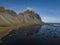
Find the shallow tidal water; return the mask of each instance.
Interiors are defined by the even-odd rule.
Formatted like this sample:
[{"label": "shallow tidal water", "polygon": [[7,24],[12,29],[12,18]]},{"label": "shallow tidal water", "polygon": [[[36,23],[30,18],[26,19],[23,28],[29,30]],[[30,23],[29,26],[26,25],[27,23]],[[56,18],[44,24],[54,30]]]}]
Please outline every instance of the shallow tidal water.
[{"label": "shallow tidal water", "polygon": [[60,24],[55,23],[57,24],[52,23],[54,24],[49,23],[51,24],[45,24],[41,26],[33,26],[24,28],[18,29],[12,33],[7,36],[3,38],[3,42],[2,45],[27,45],[25,44],[32,45],[60,45]]}]

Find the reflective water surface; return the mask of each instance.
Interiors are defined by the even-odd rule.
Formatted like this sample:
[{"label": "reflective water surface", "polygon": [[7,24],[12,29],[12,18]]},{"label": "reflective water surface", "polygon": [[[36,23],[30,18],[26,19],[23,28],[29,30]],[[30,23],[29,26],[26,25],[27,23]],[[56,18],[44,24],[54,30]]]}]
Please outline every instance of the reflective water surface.
[{"label": "reflective water surface", "polygon": [[45,24],[41,26],[31,26],[18,29],[16,31],[12,31],[10,34],[3,38],[3,43],[1,44],[6,45],[21,45],[19,44],[24,45],[22,44],[27,45],[25,44],[32,45],[60,45],[60,24]]}]

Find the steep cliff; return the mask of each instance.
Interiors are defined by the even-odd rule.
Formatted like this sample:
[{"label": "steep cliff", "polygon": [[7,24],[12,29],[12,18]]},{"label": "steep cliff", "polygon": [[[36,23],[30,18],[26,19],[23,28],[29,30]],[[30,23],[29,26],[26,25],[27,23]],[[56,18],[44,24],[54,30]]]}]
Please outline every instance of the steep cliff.
[{"label": "steep cliff", "polygon": [[2,7],[0,7],[0,25],[14,25],[18,24],[18,25],[22,23],[23,24],[29,24],[34,25],[32,24],[37,24],[41,25],[42,23],[41,17],[36,13],[32,10],[27,9],[27,10],[21,13],[17,14],[13,11],[12,10],[8,10]]},{"label": "steep cliff", "polygon": [[42,23],[41,17],[36,13],[32,10],[28,10],[30,9],[27,10],[23,12],[18,15],[18,19],[22,21],[21,22],[29,24],[37,24],[41,25]]}]

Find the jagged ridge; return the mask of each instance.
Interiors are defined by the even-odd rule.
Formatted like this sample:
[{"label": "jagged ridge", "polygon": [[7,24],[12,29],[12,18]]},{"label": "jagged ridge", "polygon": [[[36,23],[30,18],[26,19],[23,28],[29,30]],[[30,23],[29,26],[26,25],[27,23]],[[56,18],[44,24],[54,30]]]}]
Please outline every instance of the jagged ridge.
[{"label": "jagged ridge", "polygon": [[[5,24],[13,24],[11,25],[16,24],[24,23],[35,24],[42,24],[42,22],[41,18],[38,14],[33,11],[27,10],[22,13],[19,13],[18,15],[13,11],[2,8],[0,8],[0,23],[1,21],[0,26],[2,24],[6,25]],[[4,22],[5,22],[6,23],[4,23]]]}]

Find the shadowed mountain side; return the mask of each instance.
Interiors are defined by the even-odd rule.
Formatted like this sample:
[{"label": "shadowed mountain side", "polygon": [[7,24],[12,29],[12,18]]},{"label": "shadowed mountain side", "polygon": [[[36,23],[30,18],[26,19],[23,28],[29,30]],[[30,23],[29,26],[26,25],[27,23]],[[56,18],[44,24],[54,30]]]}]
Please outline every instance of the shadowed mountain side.
[{"label": "shadowed mountain side", "polygon": [[27,27],[25,26],[38,25],[42,25],[43,23],[40,16],[36,13],[34,11],[30,10],[29,9],[21,13],[17,14],[13,11],[12,10],[8,10],[3,7],[0,7],[0,39],[8,34],[9,34],[9,32],[17,29],[21,27],[25,27],[23,26]]}]

